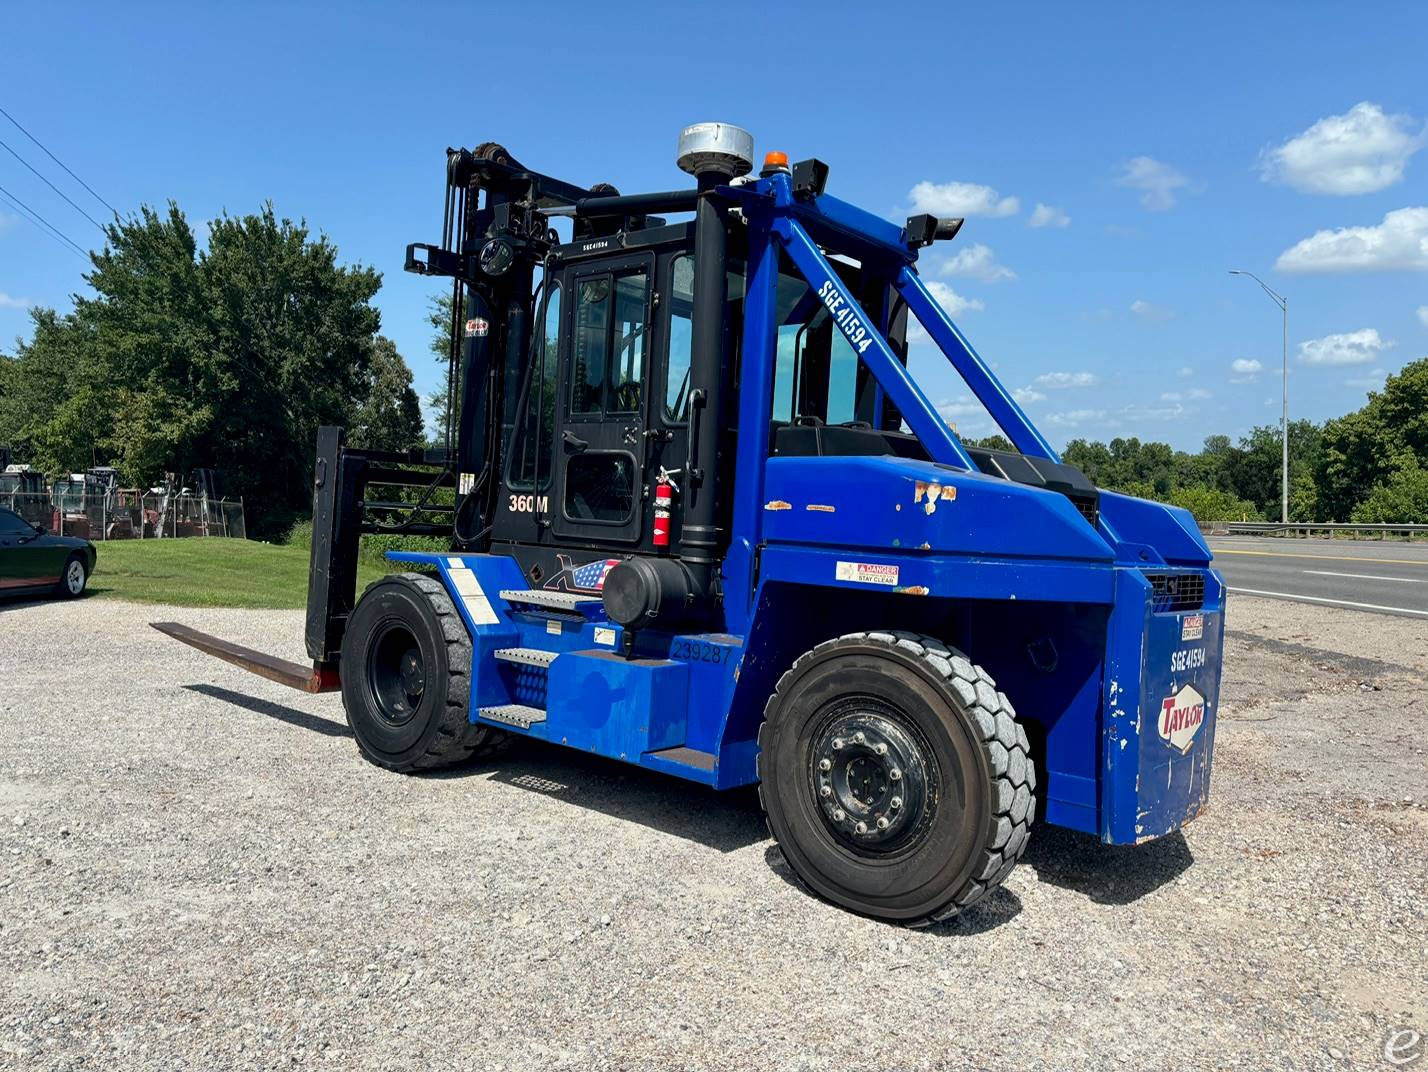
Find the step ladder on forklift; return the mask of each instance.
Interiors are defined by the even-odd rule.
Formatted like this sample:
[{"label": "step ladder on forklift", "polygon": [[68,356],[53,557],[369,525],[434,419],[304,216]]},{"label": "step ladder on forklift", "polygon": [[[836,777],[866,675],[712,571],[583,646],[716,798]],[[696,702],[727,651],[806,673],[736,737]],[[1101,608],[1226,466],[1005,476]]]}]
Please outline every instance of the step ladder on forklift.
[{"label": "step ladder on forklift", "polygon": [[[579,612],[586,608],[601,608],[601,599],[588,594],[534,589],[519,590],[503,589],[497,594],[516,612],[542,609],[566,612]],[[538,685],[544,687],[546,673],[559,652],[527,647],[497,648],[492,654],[497,661],[519,667],[538,679]],[[546,720],[545,708],[521,704],[502,704],[479,708],[479,717],[525,730]]]}]

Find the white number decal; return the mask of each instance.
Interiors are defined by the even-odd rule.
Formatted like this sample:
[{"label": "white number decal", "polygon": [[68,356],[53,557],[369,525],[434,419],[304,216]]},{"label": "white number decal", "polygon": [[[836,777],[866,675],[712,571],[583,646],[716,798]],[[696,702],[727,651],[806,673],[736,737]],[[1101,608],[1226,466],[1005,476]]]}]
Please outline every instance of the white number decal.
[{"label": "white number decal", "polygon": [[508,507],[511,512],[524,513],[547,512],[548,496],[543,495],[539,496],[528,494],[510,494]]}]

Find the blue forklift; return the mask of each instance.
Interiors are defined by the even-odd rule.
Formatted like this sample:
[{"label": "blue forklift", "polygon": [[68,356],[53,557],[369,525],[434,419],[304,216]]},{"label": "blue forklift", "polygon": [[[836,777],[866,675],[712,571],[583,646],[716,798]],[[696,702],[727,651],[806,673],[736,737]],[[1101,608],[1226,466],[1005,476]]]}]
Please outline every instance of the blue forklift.
[{"label": "blue forklift", "polygon": [[[451,418],[445,447],[391,453],[348,448],[338,427],[318,433],[306,641],[312,669],[165,622],[158,629],[270,678],[315,692],[338,689],[362,756],[391,771],[418,772],[466,761],[511,736],[528,736],[724,790],[756,783],[769,828],[791,867],[811,891],[854,912],[915,926],[945,919],[987,897],[1023,855],[1034,820],[1074,829],[1118,845],[1144,842],[1176,831],[1206,806],[1220,677],[1225,587],[1187,511],[1098,489],[1053,450],[934,299],[916,269],[921,251],[955,236],[963,221],[918,214],[898,225],[827,194],[828,166],[769,152],[756,178],[752,136],[728,124],[701,123],[680,133],[677,161],[694,188],[626,195],[605,183],[585,188],[526,169],[498,144],[448,151],[442,243],[407,247],[406,269],[453,280]],[[968,446],[943,419],[907,367],[907,328],[915,320],[1002,429],[1011,451]],[[392,532],[443,536],[449,551],[389,553],[404,569],[355,592],[359,536]]]}]

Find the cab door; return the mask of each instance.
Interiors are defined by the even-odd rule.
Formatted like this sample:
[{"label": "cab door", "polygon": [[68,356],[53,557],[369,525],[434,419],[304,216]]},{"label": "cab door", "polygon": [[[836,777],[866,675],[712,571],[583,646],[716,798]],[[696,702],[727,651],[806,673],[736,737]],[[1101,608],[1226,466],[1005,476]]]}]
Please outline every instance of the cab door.
[{"label": "cab door", "polygon": [[561,432],[554,445],[554,489],[549,506],[553,532],[557,539],[603,544],[639,542],[643,532],[650,370],[652,346],[654,255],[647,253],[570,266],[562,273],[567,309],[559,408]]}]

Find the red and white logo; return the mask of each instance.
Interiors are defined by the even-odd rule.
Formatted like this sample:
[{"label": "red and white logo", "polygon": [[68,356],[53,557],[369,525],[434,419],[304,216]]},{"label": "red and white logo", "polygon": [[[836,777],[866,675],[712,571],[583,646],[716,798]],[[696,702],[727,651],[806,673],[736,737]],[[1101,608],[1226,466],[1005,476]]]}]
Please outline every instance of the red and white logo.
[{"label": "red and white logo", "polygon": [[487,336],[489,329],[489,323],[486,319],[477,317],[466,320],[465,325],[465,336]]},{"label": "red and white logo", "polygon": [[1163,700],[1158,724],[1159,734],[1169,745],[1183,753],[1187,753],[1204,719],[1205,707],[1203,696],[1190,685],[1185,685],[1174,695]]}]

